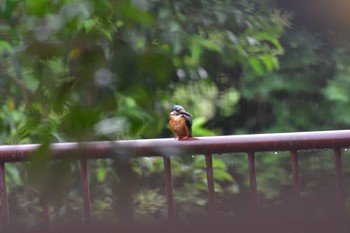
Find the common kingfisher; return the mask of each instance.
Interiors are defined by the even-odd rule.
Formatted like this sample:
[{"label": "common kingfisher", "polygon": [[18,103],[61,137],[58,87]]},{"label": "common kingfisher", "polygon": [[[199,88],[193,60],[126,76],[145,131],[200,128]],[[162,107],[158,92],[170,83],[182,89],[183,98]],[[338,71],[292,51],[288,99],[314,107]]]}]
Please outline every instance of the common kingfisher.
[{"label": "common kingfisher", "polygon": [[174,105],[171,110],[170,115],[169,125],[172,131],[177,135],[176,139],[187,139],[192,138],[192,115],[185,110],[182,106],[178,105]]}]

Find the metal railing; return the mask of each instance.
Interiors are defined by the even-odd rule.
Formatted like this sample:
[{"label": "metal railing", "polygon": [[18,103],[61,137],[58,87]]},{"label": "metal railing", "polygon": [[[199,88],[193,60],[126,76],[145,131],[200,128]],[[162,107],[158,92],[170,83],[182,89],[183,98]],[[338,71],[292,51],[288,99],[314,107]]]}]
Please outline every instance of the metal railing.
[{"label": "metal railing", "polygon": [[[56,143],[50,145],[50,154],[52,154],[52,159],[71,159],[74,154],[76,160],[80,160],[80,168],[83,205],[84,209],[84,217],[86,222],[91,221],[90,198],[89,189],[87,160],[92,159],[102,159],[113,158],[122,154],[127,154],[131,157],[147,157],[152,156],[163,157],[164,165],[165,191],[166,189],[168,218],[170,222],[174,222],[175,217],[171,167],[171,156],[176,155],[205,155],[209,210],[211,217],[215,218],[217,213],[214,186],[213,167],[212,158],[213,154],[232,153],[246,153],[248,157],[251,206],[254,212],[258,208],[257,183],[255,169],[255,153],[265,151],[289,151],[291,160],[292,184],[294,197],[297,202],[300,201],[301,186],[300,183],[298,163],[298,153],[300,150],[315,149],[332,149],[334,152],[334,160],[335,178],[339,205],[344,206],[344,186],[342,169],[341,154],[343,148],[350,148],[350,130],[341,130],[339,131],[330,131],[286,133],[246,135],[205,137],[194,138],[190,140],[158,139],[129,140],[74,143]],[[9,207],[6,189],[5,174],[5,169],[6,163],[10,163],[23,161],[27,161],[31,155],[40,145],[29,144],[31,145],[6,145],[0,146],[0,187],[1,217],[3,225],[9,226]],[[49,214],[47,204],[43,203],[43,210],[44,220],[49,224]]]}]

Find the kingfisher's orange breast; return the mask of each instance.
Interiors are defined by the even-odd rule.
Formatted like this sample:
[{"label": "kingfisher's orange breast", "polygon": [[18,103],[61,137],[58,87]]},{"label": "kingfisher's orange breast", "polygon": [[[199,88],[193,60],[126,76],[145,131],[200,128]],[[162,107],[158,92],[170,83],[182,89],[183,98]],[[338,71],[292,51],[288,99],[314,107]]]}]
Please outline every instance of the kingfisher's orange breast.
[{"label": "kingfisher's orange breast", "polygon": [[187,136],[188,136],[189,133],[186,125],[186,121],[184,117],[180,116],[171,116],[170,119],[169,124],[171,129],[175,134],[181,138]]}]

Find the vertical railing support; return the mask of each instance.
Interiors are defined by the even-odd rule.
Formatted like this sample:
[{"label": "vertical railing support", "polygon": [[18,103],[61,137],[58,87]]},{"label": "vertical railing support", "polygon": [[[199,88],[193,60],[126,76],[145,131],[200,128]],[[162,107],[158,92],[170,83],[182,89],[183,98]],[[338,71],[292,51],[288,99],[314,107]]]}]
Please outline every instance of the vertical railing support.
[{"label": "vertical railing support", "polygon": [[344,195],[344,185],[342,169],[341,154],[341,149],[339,148],[335,148],[334,151],[334,157],[335,171],[336,185],[337,189],[338,201],[339,206],[343,211],[344,207],[344,200],[345,202]]},{"label": "vertical railing support", "polygon": [[211,218],[215,220],[216,218],[216,207],[215,194],[214,179],[213,170],[212,155],[210,154],[205,154],[206,167],[207,183],[208,189],[209,207],[209,211]]},{"label": "vertical railing support", "polygon": [[169,157],[163,156],[164,168],[165,184],[167,201],[168,215],[168,219],[169,223],[174,223],[175,218],[174,209],[173,189],[172,184],[171,163],[171,161]]},{"label": "vertical railing support", "polygon": [[90,223],[91,219],[90,200],[89,184],[88,180],[88,176],[87,159],[86,160],[85,158],[80,160],[80,165],[81,181],[83,197],[84,213],[84,218],[86,223]]},{"label": "vertical railing support", "polygon": [[9,225],[9,211],[7,194],[5,176],[5,162],[0,162],[0,188],[1,196],[0,194],[1,208],[1,221],[4,229],[7,229]]},{"label": "vertical railing support", "polygon": [[248,164],[250,183],[250,187],[251,203],[252,211],[255,215],[256,214],[258,205],[257,186],[256,180],[255,161],[255,156],[254,152],[248,152]]},{"label": "vertical railing support", "polygon": [[293,183],[293,192],[294,200],[298,207],[300,207],[300,199],[301,189],[299,173],[298,160],[298,154],[297,150],[292,150],[291,152],[290,150],[291,160],[292,175]]},{"label": "vertical railing support", "polygon": [[50,229],[50,223],[49,208],[48,201],[46,196],[42,196],[41,198],[40,196],[40,203],[42,210],[42,214],[44,225],[47,229]]}]

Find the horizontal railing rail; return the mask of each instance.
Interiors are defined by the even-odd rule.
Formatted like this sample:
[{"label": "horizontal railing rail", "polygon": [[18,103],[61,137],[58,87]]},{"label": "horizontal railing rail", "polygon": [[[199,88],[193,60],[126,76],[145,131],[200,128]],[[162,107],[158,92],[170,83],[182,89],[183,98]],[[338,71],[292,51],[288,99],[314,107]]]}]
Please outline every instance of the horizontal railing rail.
[{"label": "horizontal railing rail", "polygon": [[[226,136],[199,137],[188,140],[176,140],[171,138],[165,139],[148,139],[92,142],[70,143],[55,143],[51,144],[50,149],[55,159],[58,159],[67,157],[72,158],[72,154],[79,152],[76,156],[89,159],[104,158],[110,158],[119,154],[123,154],[127,153],[132,157],[142,157],[155,156],[193,154],[250,152],[273,151],[284,151],[310,149],[337,148],[341,148],[350,147],[350,130],[340,130],[338,131],[329,131],[307,132],[244,135]],[[40,145],[36,144],[26,144],[22,145],[6,145],[0,146],[0,161],[9,162],[25,161]]]},{"label": "horizontal railing rail", "polygon": [[[174,211],[174,203],[171,170],[171,156],[176,155],[205,155],[207,177],[209,208],[210,215],[215,219],[216,213],[216,203],[215,199],[212,154],[235,153],[246,153],[248,157],[248,164],[250,183],[251,205],[254,212],[258,208],[257,187],[255,165],[255,153],[266,151],[289,151],[291,158],[291,170],[293,182],[293,187],[294,197],[297,202],[300,200],[300,183],[298,163],[298,151],[308,149],[332,149],[334,153],[335,179],[337,187],[338,197],[340,205],[344,205],[344,189],[341,159],[341,149],[346,148],[350,148],[350,130],[333,131],[304,132],[225,136],[203,137],[193,138],[189,140],[161,139],[124,140],[116,141],[85,142],[77,143],[56,143],[50,144],[49,151],[52,159],[67,159],[75,158],[80,160],[81,169],[81,181],[83,194],[84,212],[85,221],[90,221],[91,217],[90,206],[90,199],[88,177],[87,160],[92,159],[101,159],[114,158],[120,155],[128,155],[130,158],[135,157],[145,157],[154,156],[163,157],[164,161],[164,166],[165,188],[167,197],[168,217],[170,222],[173,222],[175,218]],[[38,144],[30,144],[26,145],[6,145],[0,146],[0,190],[1,214],[3,225],[9,226],[9,209],[7,197],[5,177],[5,163],[12,162],[26,161],[41,146]],[[49,223],[49,216],[47,204],[43,203],[43,213],[45,221]]]}]

